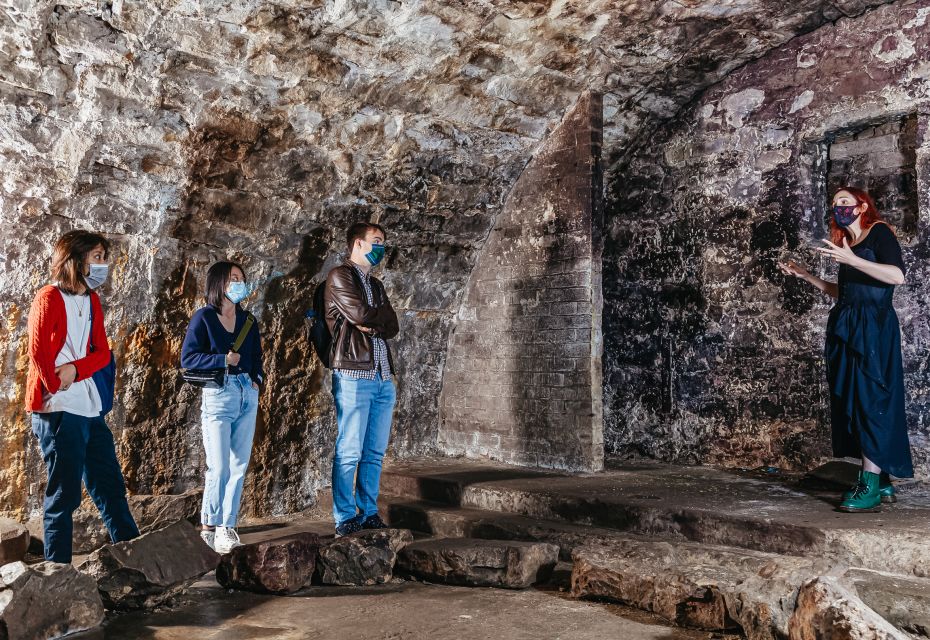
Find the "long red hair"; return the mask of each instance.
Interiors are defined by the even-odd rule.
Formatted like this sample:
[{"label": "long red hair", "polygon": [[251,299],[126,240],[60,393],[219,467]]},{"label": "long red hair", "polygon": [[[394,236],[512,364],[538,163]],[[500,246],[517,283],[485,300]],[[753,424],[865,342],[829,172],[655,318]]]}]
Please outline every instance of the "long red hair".
[{"label": "long red hair", "polygon": [[[861,214],[859,218],[859,222],[863,232],[864,232],[877,222],[883,221],[871,196],[864,190],[852,187],[845,186],[838,189],[836,193],[843,191],[850,193],[856,200],[858,206],[864,203],[867,205],[866,211]],[[839,226],[831,214],[829,225],[831,242],[838,246],[842,246],[844,237],[849,239],[851,245],[853,239],[850,233],[844,228]]]}]

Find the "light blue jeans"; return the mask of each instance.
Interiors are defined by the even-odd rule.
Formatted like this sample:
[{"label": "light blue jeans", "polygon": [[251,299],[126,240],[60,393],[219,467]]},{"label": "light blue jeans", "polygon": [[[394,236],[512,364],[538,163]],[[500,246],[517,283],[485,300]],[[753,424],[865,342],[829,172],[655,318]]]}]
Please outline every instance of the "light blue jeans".
[{"label": "light blue jeans", "polygon": [[245,475],[251,452],[256,422],[259,395],[247,374],[227,375],[225,386],[221,389],[203,389],[201,413],[203,439],[207,466],[201,516],[201,521],[203,525],[232,527],[236,526]]},{"label": "light blue jeans", "polygon": [[338,525],[359,515],[363,518],[377,514],[377,503],[383,459],[388,443],[396,397],[396,390],[393,380],[383,380],[379,374],[376,380],[356,379],[336,371],[333,374],[333,392],[336,408],[338,430],[332,474],[334,520]]}]

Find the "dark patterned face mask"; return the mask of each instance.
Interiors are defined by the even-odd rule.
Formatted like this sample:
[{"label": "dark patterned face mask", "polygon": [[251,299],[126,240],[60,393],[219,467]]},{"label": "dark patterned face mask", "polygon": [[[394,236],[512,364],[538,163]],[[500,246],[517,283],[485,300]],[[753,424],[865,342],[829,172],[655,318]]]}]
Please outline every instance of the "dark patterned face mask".
[{"label": "dark patterned face mask", "polygon": [[834,219],[838,225],[845,228],[853,224],[860,215],[855,213],[855,210],[858,205],[847,206],[835,205],[833,208]]}]

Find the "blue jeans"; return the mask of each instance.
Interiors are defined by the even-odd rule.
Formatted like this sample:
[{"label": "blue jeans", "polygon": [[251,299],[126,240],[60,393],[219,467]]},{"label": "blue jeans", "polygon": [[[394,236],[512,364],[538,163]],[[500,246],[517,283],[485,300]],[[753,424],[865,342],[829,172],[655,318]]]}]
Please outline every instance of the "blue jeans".
[{"label": "blue jeans", "polygon": [[382,464],[389,438],[393,412],[396,401],[396,390],[393,380],[383,380],[379,374],[376,380],[355,379],[336,371],[333,375],[333,392],[336,408],[338,428],[332,474],[334,518],[337,526],[361,514],[362,519],[376,514]]},{"label": "blue jeans", "polygon": [[247,374],[227,375],[225,386],[220,389],[203,388],[201,411],[203,441],[207,466],[201,514],[201,521],[203,525],[232,527],[236,526],[244,480],[251,453],[257,415],[259,395]]},{"label": "blue jeans", "polygon": [[73,512],[81,505],[81,478],[99,511],[113,543],[137,538],[139,533],[128,505],[124,480],[117,458],[112,434],[101,416],[91,418],[60,411],[45,413],[32,413],[32,431],[37,438],[46,465],[47,481],[44,502],[44,547],[46,560],[61,563],[70,563],[72,559]]}]

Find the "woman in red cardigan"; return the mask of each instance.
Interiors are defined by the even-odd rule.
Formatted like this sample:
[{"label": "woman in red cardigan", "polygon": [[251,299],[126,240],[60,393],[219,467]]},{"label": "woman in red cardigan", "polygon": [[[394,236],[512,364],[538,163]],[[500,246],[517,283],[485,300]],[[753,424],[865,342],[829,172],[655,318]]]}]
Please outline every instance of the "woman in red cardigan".
[{"label": "woman in red cardigan", "polygon": [[32,413],[32,430],[38,440],[46,466],[48,479],[44,502],[44,542],[46,560],[70,564],[72,557],[72,513],[80,506],[82,478],[114,542],[131,539],[140,535],[127,504],[124,480],[116,455],[113,437],[103,418],[104,401],[92,375],[108,366],[111,359],[99,296],[93,291],[107,279],[109,242],[100,235],[84,231],[72,231],[61,237],[55,245],[50,276],[55,284],[44,287],[36,294],[28,319],[29,347],[29,369],[26,393],[26,409]]}]

